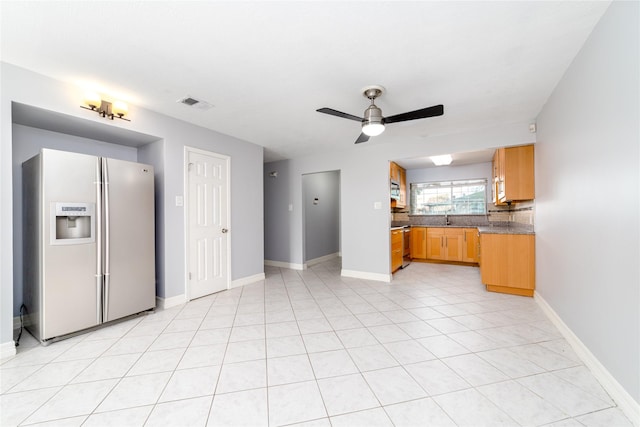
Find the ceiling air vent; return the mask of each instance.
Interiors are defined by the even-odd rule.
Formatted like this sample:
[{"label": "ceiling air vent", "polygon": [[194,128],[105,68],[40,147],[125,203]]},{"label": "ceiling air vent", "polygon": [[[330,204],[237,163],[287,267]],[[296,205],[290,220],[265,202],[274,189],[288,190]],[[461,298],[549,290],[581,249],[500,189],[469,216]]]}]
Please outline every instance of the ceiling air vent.
[{"label": "ceiling air vent", "polygon": [[188,96],[178,100],[178,102],[187,106],[201,110],[208,110],[214,106],[204,101],[193,98],[193,97]]}]

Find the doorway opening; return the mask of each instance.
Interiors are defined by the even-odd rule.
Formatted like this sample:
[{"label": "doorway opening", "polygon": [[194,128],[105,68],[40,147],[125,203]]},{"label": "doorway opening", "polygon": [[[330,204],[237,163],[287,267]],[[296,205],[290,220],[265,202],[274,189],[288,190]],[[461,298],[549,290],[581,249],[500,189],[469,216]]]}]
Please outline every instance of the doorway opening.
[{"label": "doorway opening", "polygon": [[341,248],[340,171],[336,170],[302,175],[303,222],[304,254],[304,268],[340,256]]}]

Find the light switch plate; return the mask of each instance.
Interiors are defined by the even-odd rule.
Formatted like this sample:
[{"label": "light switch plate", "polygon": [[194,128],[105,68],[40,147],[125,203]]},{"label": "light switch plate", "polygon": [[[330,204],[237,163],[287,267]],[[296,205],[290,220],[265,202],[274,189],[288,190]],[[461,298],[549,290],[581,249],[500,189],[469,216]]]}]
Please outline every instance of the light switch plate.
[{"label": "light switch plate", "polygon": [[374,210],[380,210],[382,208],[381,203],[382,202],[374,202]]},{"label": "light switch plate", "polygon": [[175,205],[178,207],[180,207],[184,205],[183,196],[176,196],[175,199]]}]

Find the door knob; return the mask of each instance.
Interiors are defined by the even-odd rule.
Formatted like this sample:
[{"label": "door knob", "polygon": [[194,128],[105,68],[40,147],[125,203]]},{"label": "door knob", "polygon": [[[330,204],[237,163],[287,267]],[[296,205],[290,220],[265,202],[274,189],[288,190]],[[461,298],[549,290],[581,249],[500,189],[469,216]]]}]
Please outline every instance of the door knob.
[{"label": "door knob", "polygon": [[225,228],[222,228],[221,232],[223,233],[223,234],[228,232],[229,230]]}]

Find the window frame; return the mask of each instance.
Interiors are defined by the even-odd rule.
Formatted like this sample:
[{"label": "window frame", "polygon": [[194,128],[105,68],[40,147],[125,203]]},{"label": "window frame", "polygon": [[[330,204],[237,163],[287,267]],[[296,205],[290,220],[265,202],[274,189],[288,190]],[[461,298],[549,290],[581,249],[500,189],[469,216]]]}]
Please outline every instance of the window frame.
[{"label": "window frame", "polygon": [[[429,216],[448,215],[487,215],[487,200],[489,188],[489,180],[486,178],[475,178],[471,179],[466,179],[444,180],[410,183],[409,188],[410,197],[409,198],[409,215]],[[425,188],[448,188],[449,198],[448,209],[441,210],[437,209],[432,212],[416,212],[416,196],[414,192],[414,186],[425,186]],[[460,213],[454,211],[454,189],[462,187],[472,187],[475,186],[484,186],[482,203],[474,203],[482,206],[482,212],[474,212]],[[437,204],[433,204],[434,208],[439,206]],[[443,202],[442,206],[446,205]],[[425,206],[424,202],[422,205]]]}]

